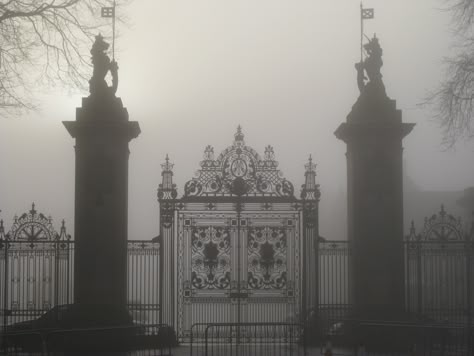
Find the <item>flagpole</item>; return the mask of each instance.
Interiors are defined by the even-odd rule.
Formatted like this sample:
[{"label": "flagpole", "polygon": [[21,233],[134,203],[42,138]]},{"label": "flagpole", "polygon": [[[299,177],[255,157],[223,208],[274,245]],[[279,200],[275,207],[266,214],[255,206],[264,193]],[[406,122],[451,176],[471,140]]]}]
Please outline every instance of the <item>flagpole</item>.
[{"label": "flagpole", "polygon": [[113,58],[112,57],[113,61],[115,57],[115,24],[116,6],[116,1],[114,0],[113,3],[113,24],[113,41],[112,46]]},{"label": "flagpole", "polygon": [[363,59],[363,31],[364,33],[363,24],[363,18],[362,14],[363,10],[363,5],[361,0],[360,7],[360,12],[361,30],[360,47],[360,60],[362,63]]}]

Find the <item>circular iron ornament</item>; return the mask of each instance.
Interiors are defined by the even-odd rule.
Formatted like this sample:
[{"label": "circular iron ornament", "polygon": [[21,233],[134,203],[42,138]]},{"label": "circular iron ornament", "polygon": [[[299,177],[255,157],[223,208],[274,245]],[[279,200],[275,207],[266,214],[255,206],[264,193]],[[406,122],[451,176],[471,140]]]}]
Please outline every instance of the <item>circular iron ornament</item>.
[{"label": "circular iron ornament", "polygon": [[16,230],[13,236],[13,239],[17,240],[38,241],[47,240],[51,240],[55,237],[55,233],[50,231],[47,227],[42,224],[35,222],[28,222],[21,226]]},{"label": "circular iron ornament", "polygon": [[231,169],[232,174],[236,177],[244,177],[247,173],[248,169],[247,164],[243,159],[239,158],[232,162]]},{"label": "circular iron ornament", "polygon": [[16,217],[9,234],[11,240],[32,241],[51,241],[57,239],[59,236],[52,225],[51,219],[40,213],[35,210],[35,205],[33,204],[31,210],[27,213],[22,214],[20,217]]},{"label": "circular iron ornament", "polygon": [[240,177],[238,177],[232,181],[231,186],[231,193],[238,196],[241,196],[246,194],[248,190],[248,187],[245,181]]},{"label": "circular iron ornament", "polygon": [[432,226],[424,231],[424,239],[427,241],[437,241],[441,242],[444,241],[460,241],[464,240],[462,230],[458,230],[451,224],[446,223],[444,224],[439,224],[435,226]]},{"label": "circular iron ornament", "polygon": [[439,242],[452,241],[462,241],[465,239],[462,224],[460,219],[456,219],[453,215],[449,214],[444,210],[444,206],[441,206],[441,211],[437,214],[432,215],[430,218],[425,218],[424,228],[421,234],[421,239],[425,241],[435,241]]}]

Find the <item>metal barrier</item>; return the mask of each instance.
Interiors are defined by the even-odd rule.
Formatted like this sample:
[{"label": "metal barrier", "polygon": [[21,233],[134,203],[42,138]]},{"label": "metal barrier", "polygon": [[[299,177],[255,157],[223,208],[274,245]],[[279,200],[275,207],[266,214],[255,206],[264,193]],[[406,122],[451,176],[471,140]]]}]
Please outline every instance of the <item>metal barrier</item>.
[{"label": "metal barrier", "polygon": [[140,356],[166,356],[171,355],[171,349],[175,344],[175,333],[169,326],[161,324],[141,325],[118,327],[89,328],[62,330],[43,330],[23,332],[6,332],[1,335],[1,355],[33,355],[44,356],[61,355],[70,353],[86,355],[99,353]]},{"label": "metal barrier", "polygon": [[209,324],[210,323],[196,323],[192,325],[190,333],[190,356],[194,356],[194,354],[193,353],[196,345],[200,345],[200,346],[204,345],[205,341],[205,335],[206,329]]},{"label": "metal barrier", "polygon": [[211,356],[225,355],[227,354],[235,356],[281,356],[285,355],[303,356],[307,354],[304,329],[303,325],[291,323],[212,323],[205,326],[204,337],[204,342],[196,342],[196,338],[192,338],[191,349],[192,354],[196,355]]},{"label": "metal barrier", "polygon": [[474,354],[474,334],[472,329],[467,325],[413,323],[401,322],[390,322],[346,319],[335,322],[328,332],[326,339],[321,346],[321,355],[333,347],[346,350],[345,354],[362,355],[412,355],[423,356],[440,355],[461,356]]}]

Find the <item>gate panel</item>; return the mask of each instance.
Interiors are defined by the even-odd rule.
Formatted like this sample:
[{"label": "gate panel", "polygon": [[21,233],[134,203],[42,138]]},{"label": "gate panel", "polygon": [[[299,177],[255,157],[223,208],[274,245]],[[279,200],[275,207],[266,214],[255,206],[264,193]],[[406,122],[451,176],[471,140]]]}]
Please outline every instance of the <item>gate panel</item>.
[{"label": "gate panel", "polygon": [[299,214],[292,213],[264,214],[243,212],[238,219],[237,213],[206,213],[183,211],[178,214],[178,318],[178,336],[183,340],[188,339],[192,324],[199,323],[285,322],[291,320],[296,320],[299,306],[300,286],[299,282],[300,268],[300,241],[298,237]]},{"label": "gate panel", "polygon": [[236,315],[235,306],[229,302],[230,293],[235,284],[235,251],[231,248],[235,242],[235,235],[228,226],[233,215],[223,215],[217,216],[198,214],[178,214],[178,279],[177,283],[178,289],[178,326],[178,337],[187,338],[194,322],[206,323],[215,321],[217,317],[226,322],[234,322]]},{"label": "gate panel", "polygon": [[243,322],[284,322],[297,321],[300,301],[300,241],[298,232],[299,222],[299,214],[280,213],[278,214],[242,214],[248,221],[248,227],[244,232],[243,240],[246,244],[245,249],[241,257],[242,265],[246,272],[244,283],[248,293],[248,297],[243,306]]}]

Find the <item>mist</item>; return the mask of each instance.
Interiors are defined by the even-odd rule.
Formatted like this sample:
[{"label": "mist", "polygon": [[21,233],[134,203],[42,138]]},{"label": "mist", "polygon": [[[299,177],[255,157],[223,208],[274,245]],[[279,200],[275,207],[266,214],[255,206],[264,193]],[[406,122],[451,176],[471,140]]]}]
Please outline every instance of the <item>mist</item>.
[{"label": "mist", "polygon": [[[161,165],[167,153],[174,165],[174,179],[181,197],[185,182],[191,179],[198,168],[205,146],[212,145],[217,155],[232,143],[237,126],[242,126],[246,144],[262,155],[266,145],[272,145],[284,176],[294,184],[297,196],[304,179],[304,166],[310,154],[317,165],[317,180],[322,192],[320,207],[320,234],[330,239],[346,239],[346,146],[334,136],[335,129],[344,121],[358,95],[354,65],[360,57],[360,34],[359,1],[338,0],[308,1],[272,0],[224,2],[216,0],[184,1],[139,0],[126,9],[131,27],[120,26],[116,50],[120,79],[117,95],[128,109],[131,119],[139,122],[143,133],[130,144],[129,187],[129,239],[149,239],[157,235],[159,209],[156,194],[161,178]],[[376,32],[384,51],[382,71],[387,92],[403,113],[403,121],[416,124],[415,129],[404,141],[404,173],[411,189],[405,198],[405,231],[412,217],[422,225],[422,217],[429,215],[443,202],[456,214],[461,212],[455,201],[462,190],[473,185],[472,143],[459,143],[455,149],[445,150],[441,143],[441,131],[428,109],[419,106],[429,90],[434,88],[443,76],[442,63],[452,46],[448,14],[440,10],[441,2],[429,0],[377,1],[364,1],[364,7],[375,7],[375,19],[366,22],[365,33],[369,36]],[[22,214],[35,202],[38,210],[53,217],[56,227],[64,217],[69,231],[74,232],[74,142],[62,125],[63,120],[74,120],[76,108],[87,93],[70,93],[62,88],[40,94],[41,110],[18,118],[1,118],[0,143],[0,218],[9,226],[15,214]],[[426,203],[413,199],[413,190],[433,193]],[[110,41],[111,32],[102,34]]]}]

